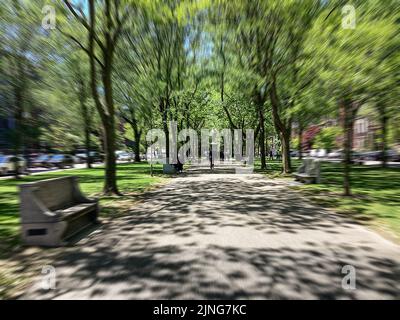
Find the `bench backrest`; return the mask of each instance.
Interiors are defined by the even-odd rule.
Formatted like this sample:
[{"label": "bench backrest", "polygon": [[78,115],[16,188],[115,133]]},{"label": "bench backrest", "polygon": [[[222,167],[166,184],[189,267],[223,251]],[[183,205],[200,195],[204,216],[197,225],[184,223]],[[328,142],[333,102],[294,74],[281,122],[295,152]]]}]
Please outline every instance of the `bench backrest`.
[{"label": "bench backrest", "polygon": [[320,172],[320,162],[317,160],[312,160],[311,164],[307,167],[306,172],[308,175],[312,175],[319,176]]},{"label": "bench backrest", "polygon": [[298,172],[300,173],[304,173],[308,175],[314,175],[319,173],[320,169],[320,162],[311,158],[306,158],[305,160],[304,158],[302,165],[299,167]]},{"label": "bench backrest", "polygon": [[37,198],[44,204],[46,208],[52,211],[69,207],[74,205],[76,201],[75,201],[74,197],[75,191],[75,177],[67,177],[45,180],[40,181],[26,184],[20,186],[21,190],[31,188],[33,195]]},{"label": "bench backrest", "polygon": [[304,160],[305,166],[305,172],[308,173],[313,163],[313,159],[306,159]]},{"label": "bench backrest", "polygon": [[303,159],[302,165],[297,169],[298,173],[308,173],[308,171],[310,167],[312,164],[313,159],[309,158],[304,158],[306,159]]}]

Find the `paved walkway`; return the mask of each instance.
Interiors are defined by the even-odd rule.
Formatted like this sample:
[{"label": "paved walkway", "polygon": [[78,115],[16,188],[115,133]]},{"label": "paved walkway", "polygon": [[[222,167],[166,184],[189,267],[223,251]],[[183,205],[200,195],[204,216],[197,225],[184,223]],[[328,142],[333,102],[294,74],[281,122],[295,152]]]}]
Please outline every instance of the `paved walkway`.
[{"label": "paved walkway", "polygon": [[[174,179],[167,185],[144,196],[143,202],[132,209],[132,216],[116,219],[95,232],[74,247],[68,248],[54,264],[57,271],[57,289],[47,292],[40,290],[39,281],[29,289],[24,298],[95,299],[264,299],[338,299],[356,298],[361,299],[400,298],[400,248],[371,231],[339,215],[333,214],[301,199],[297,193],[288,189],[288,180],[269,180],[259,174],[247,175],[235,175],[227,171],[217,175],[194,170],[184,176]],[[357,290],[342,290],[342,267],[349,264],[356,268]]]}]

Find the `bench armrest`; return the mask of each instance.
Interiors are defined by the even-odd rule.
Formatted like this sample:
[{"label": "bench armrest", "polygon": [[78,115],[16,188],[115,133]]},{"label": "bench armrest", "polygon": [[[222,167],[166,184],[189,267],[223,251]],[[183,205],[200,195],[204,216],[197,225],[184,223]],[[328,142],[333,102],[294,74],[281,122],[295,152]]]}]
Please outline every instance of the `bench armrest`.
[{"label": "bench armrest", "polygon": [[[35,204],[36,208],[40,210],[42,214],[48,217],[53,218],[58,216],[58,214],[49,210],[38,197],[34,196],[32,198],[32,202]],[[31,192],[34,194],[36,190],[36,188]]]},{"label": "bench armrest", "polygon": [[21,189],[21,214],[22,222],[44,222],[53,221],[57,219],[59,215],[57,213],[53,212],[46,207],[43,203],[35,194],[35,191],[39,189],[35,187],[25,188]]},{"label": "bench armrest", "polygon": [[99,201],[96,199],[91,199],[85,196],[82,192],[79,186],[77,177],[74,177],[73,184],[73,195],[75,200],[79,203],[96,203]]},{"label": "bench armrest", "polygon": [[297,173],[304,173],[306,168],[306,166],[304,163],[300,165],[297,171]]}]

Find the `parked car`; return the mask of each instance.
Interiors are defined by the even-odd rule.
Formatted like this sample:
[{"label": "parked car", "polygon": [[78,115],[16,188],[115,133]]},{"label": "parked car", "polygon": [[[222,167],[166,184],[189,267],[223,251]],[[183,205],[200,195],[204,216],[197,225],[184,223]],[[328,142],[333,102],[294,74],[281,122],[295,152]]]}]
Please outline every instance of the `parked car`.
[{"label": "parked car", "polygon": [[[91,163],[102,162],[104,161],[104,156],[100,153],[96,151],[90,151],[89,153],[90,161]],[[76,153],[76,157],[79,158],[79,162],[77,163],[85,163],[86,161],[87,155],[85,150],[83,151],[78,152],[80,153]]]},{"label": "parked car", "polygon": [[77,151],[76,149],[75,155],[76,159],[76,163],[84,163],[86,160],[86,149],[78,149]]},{"label": "parked car", "polygon": [[117,160],[118,160],[120,155],[123,154],[128,153],[125,151],[121,150],[117,150],[116,152],[115,150],[115,155]]},{"label": "parked car", "polygon": [[393,162],[400,162],[400,155],[397,151],[393,150],[388,150],[387,153],[388,161]]},{"label": "parked car", "polygon": [[360,155],[360,159],[361,159],[365,161],[376,161],[378,158],[378,152],[374,151],[369,151],[371,152],[362,152]]},{"label": "parked car", "polygon": [[307,158],[305,157],[310,157],[310,151],[303,151],[302,153],[302,157]]},{"label": "parked car", "polygon": [[310,149],[309,156],[315,158],[313,157],[317,157],[318,153],[318,150],[312,149],[311,151]]},{"label": "parked car", "polygon": [[321,158],[323,158],[327,156],[327,151],[324,149],[318,149],[318,151],[316,155],[316,157]]},{"label": "parked car", "polygon": [[30,162],[30,167],[48,167],[49,165],[48,161],[50,160],[51,156],[52,155],[44,154],[43,154],[34,159]]},{"label": "parked car", "polygon": [[53,156],[48,160],[49,166],[57,167],[61,169],[67,167],[73,168],[74,166],[74,160],[73,156],[69,155],[62,154],[58,154]]},{"label": "parked car", "polygon": [[119,153],[117,156],[117,160],[122,161],[132,161],[132,160],[134,157],[132,153],[126,152],[124,153]]},{"label": "parked car", "polygon": [[79,164],[83,163],[81,158],[80,158],[76,156],[72,156],[74,163],[75,164]]},{"label": "parked car", "polygon": [[81,164],[85,162],[85,157],[81,154],[83,153],[76,153],[74,157],[75,163],[77,164]]},{"label": "parked car", "polygon": [[351,162],[352,164],[356,164],[360,165],[364,164],[364,160],[361,152],[359,152],[353,151],[351,155]]},{"label": "parked car", "polygon": [[342,150],[335,150],[337,151],[333,151],[328,154],[328,158],[333,159],[341,159],[343,157],[343,153]]},{"label": "parked car", "polygon": [[[371,151],[367,152],[364,152],[359,154],[359,158],[364,161],[383,161],[383,152],[381,151]],[[390,162],[399,162],[400,160],[400,154],[394,150],[387,150],[387,160]]]},{"label": "parked car", "polygon": [[42,154],[38,153],[29,153],[28,155],[24,155],[25,160],[27,161],[27,165],[30,166],[31,163]]},{"label": "parked car", "polygon": [[16,169],[20,175],[21,174],[26,171],[26,161],[23,157],[19,156],[7,155],[9,156],[0,156],[0,173],[1,175],[5,175],[14,172],[15,172]]},{"label": "parked car", "polygon": [[299,156],[299,152],[296,150],[291,150],[290,152],[290,156],[293,157],[298,157]]}]

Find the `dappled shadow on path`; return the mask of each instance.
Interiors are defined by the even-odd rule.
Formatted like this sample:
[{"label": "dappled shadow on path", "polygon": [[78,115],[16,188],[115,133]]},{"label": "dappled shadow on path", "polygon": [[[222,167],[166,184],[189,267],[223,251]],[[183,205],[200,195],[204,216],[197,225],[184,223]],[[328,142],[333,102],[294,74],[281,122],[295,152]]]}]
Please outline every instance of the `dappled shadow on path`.
[{"label": "dappled shadow on path", "polygon": [[[73,248],[67,248],[55,263],[57,270],[57,290],[44,292],[34,285],[25,298],[124,299],[286,299],[395,298],[400,298],[400,272],[398,247],[390,246],[384,250],[375,246],[375,236],[361,238],[364,234],[357,229],[352,220],[329,213],[300,199],[298,194],[288,190],[284,183],[276,180],[265,180],[259,175],[243,176],[222,174],[196,177],[180,177],[169,185],[141,196],[143,203],[132,209],[132,214],[109,223],[101,230]],[[341,268],[348,264],[355,265],[357,272],[357,290],[344,290],[341,285],[342,277]]]}]

